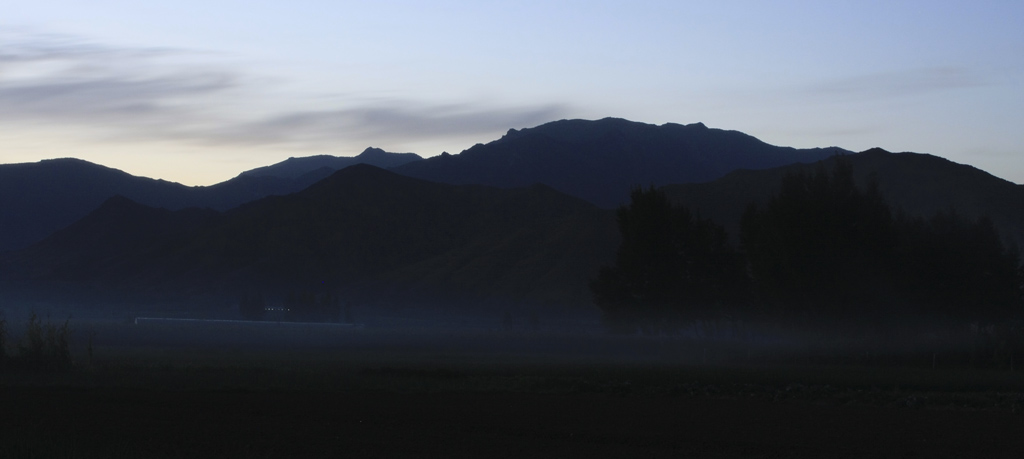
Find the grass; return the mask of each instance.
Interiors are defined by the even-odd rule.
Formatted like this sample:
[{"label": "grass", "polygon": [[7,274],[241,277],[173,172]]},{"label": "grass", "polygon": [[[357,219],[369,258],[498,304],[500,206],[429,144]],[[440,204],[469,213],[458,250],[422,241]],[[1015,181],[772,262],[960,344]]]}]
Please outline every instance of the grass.
[{"label": "grass", "polygon": [[1024,391],[1024,372],[995,367],[973,368],[964,365],[931,367],[931,359],[924,355],[913,365],[903,365],[901,359],[885,358],[876,363],[840,358],[819,362],[808,356],[821,355],[822,349],[800,352],[780,347],[751,350],[748,343],[610,336],[601,334],[546,332],[507,332],[479,330],[406,330],[306,328],[296,325],[272,326],[228,323],[136,325],[109,321],[77,322],[85,331],[73,345],[74,370],[62,372],[7,371],[0,375],[0,385],[56,385],[90,387],[151,387],[188,390],[232,388],[250,391],[283,390],[379,390],[412,393],[446,391],[550,393],[629,393],[633,395],[688,395],[822,400],[832,397],[844,401],[893,402],[913,393],[991,394],[991,409],[1013,409],[994,394]]},{"label": "grass", "polygon": [[[987,423],[1020,417],[1024,372],[956,365],[931,366],[930,359],[905,366],[902,360],[816,359],[828,349],[849,348],[831,343],[811,349],[782,343],[752,350],[745,342],[610,336],[599,333],[542,331],[518,332],[469,329],[363,329],[248,326],[244,324],[180,324],[132,325],[121,321],[72,321],[71,369],[57,372],[7,368],[0,373],[0,395],[7,415],[0,422],[0,457],[194,457],[198,455],[229,457],[324,457],[339,434],[358,456],[422,455],[392,444],[398,432],[412,444],[464,434],[480,439],[466,450],[486,454],[491,441],[535,453],[559,445],[573,452],[595,447],[596,457],[674,451],[680,447],[673,430],[650,432],[626,423],[609,433],[607,424],[695,411],[752,417],[777,415],[800,426],[802,416],[836,416],[843,419],[915,419],[915,412],[957,413],[932,430],[938,442],[943,428],[958,429],[961,423],[991,430]],[[754,439],[751,448],[773,448],[771,440]],[[579,422],[581,435],[574,438],[564,429]],[[355,416],[376,419],[375,427],[365,427]],[[281,449],[300,441],[304,450]],[[440,446],[436,455],[447,456],[453,451]],[[968,413],[983,415],[971,422]],[[700,435],[721,435],[717,429]]]}]

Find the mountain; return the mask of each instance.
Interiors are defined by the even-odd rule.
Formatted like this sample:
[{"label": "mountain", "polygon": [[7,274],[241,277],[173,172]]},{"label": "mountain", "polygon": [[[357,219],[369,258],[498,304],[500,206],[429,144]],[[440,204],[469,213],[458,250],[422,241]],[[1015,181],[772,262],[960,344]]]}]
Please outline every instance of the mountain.
[{"label": "mountain", "polygon": [[[853,175],[862,188],[872,179],[876,180],[881,193],[892,207],[901,209],[910,216],[930,216],[939,211],[953,210],[962,216],[974,219],[987,215],[1006,240],[1024,248],[1024,186],[1012,183],[970,166],[956,163],[933,155],[914,153],[891,153],[878,147],[860,153],[845,155],[853,167]],[[663,188],[672,200],[724,225],[735,243],[743,210],[751,202],[766,203],[771,196],[777,193],[783,177],[787,174],[802,171],[812,173],[817,166],[800,164],[758,171],[738,170],[712,182],[670,185]],[[835,158],[823,160],[823,165],[831,171]]]},{"label": "mountain", "polygon": [[111,196],[120,194],[155,206],[173,208],[185,207],[189,201],[190,189],[181,184],[133,176],[125,172],[76,159],[50,159],[34,163],[0,165],[0,251],[24,247],[83,217]]},{"label": "mountain", "polygon": [[762,169],[800,162],[814,162],[846,151],[835,147],[798,150],[793,148],[772,146],[744,133],[709,128],[699,123],[688,125],[671,124],[653,125],[612,118],[597,120],[562,120],[527,129],[511,130],[499,140],[474,146],[456,155],[446,154],[392,168],[396,173],[437,182],[456,184],[479,184],[507,188],[542,183],[564,193],[582,198],[601,207],[610,208],[626,203],[631,187],[711,181],[737,169]]},{"label": "mountain", "polygon": [[[348,298],[408,304],[587,304],[591,298],[586,286],[599,266],[611,264],[619,242],[614,213],[540,184],[519,188],[434,183],[365,165],[356,165],[336,172],[301,191],[283,196],[269,196],[223,212],[192,208],[173,211],[144,205],[122,196],[112,197],[84,218],[27,249],[0,256],[0,278],[8,289],[30,286],[46,292],[66,292],[72,299],[85,290],[106,299],[127,292],[152,298],[191,298],[201,294],[223,299],[257,291],[281,299],[287,292],[329,289]],[[973,168],[930,155],[872,150],[846,156],[861,187],[873,178],[889,203],[911,215],[927,216],[951,208],[967,218],[988,215],[1006,239],[1024,247],[1024,188]],[[750,202],[767,202],[788,173],[832,167],[834,157],[817,164],[797,164],[762,170],[737,170],[711,182],[663,186],[673,201],[725,225],[735,243],[742,212]],[[111,172],[102,168],[92,168],[98,175]]]},{"label": "mountain", "polygon": [[141,267],[135,265],[120,265],[127,260],[143,260],[151,254],[152,249],[198,228],[216,222],[220,217],[220,213],[210,209],[191,208],[175,211],[142,205],[117,194],[82,219],[48,237],[24,253],[15,253],[13,259],[19,261],[17,273],[6,274],[24,279],[71,280],[91,280],[111,270],[130,272]]},{"label": "mountain", "polygon": [[40,288],[56,283],[107,292],[147,292],[153,295],[206,294],[234,296],[254,290],[279,296],[288,291],[333,289],[351,298],[402,298],[420,303],[442,302],[446,304],[505,301],[580,305],[590,300],[586,281],[613,258],[618,236],[612,213],[542,185],[516,189],[440,184],[402,176],[368,165],[357,165],[342,170],[298,193],[261,199],[222,213],[193,209],[177,211],[150,208],[121,197],[112,198],[87,217],[26,250],[9,255],[3,263],[5,276],[12,284],[30,284]]},{"label": "mountain", "polygon": [[326,168],[332,171],[342,169],[357,164],[367,164],[386,169],[421,160],[424,159],[415,153],[390,153],[378,148],[369,147],[355,157],[340,157],[328,155],[322,155],[297,158],[293,157],[279,163],[250,170],[240,173],[241,177],[261,177],[268,176],[295,179],[313,171]]},{"label": "mountain", "polygon": [[112,196],[120,195],[142,204],[174,210],[192,207],[207,207],[218,210],[226,210],[247,202],[267,196],[288,194],[301,190],[333,173],[339,166],[365,162],[389,166],[417,160],[419,156],[409,153],[395,154],[372,148],[353,158],[330,157],[292,158],[276,165],[247,172],[227,181],[204,187],[190,187],[176,183],[133,176],[125,172],[76,159],[55,159],[32,163],[0,165],[0,251],[23,248],[82,218]]},{"label": "mountain", "polygon": [[354,158],[322,156],[289,159],[273,165],[247,171],[230,180],[207,187],[187,187],[180,184],[128,175],[124,172],[75,159],[46,160],[37,163],[0,165],[0,251],[24,248],[85,216],[107,199],[117,194],[145,205],[175,210],[196,206],[224,210],[267,196],[297,192],[341,169],[357,162],[391,169],[403,175],[449,184],[479,184],[505,188],[526,187],[538,182],[609,209],[625,201],[631,186],[709,181],[738,168],[760,169],[798,162],[811,162],[844,151],[837,148],[802,150],[771,146],[740,132],[709,129],[700,123],[686,126],[670,124],[658,126],[609,118],[596,121],[562,120],[523,130],[511,130],[499,140],[473,147],[457,155],[446,154],[424,160],[412,153],[390,153],[371,147]]}]

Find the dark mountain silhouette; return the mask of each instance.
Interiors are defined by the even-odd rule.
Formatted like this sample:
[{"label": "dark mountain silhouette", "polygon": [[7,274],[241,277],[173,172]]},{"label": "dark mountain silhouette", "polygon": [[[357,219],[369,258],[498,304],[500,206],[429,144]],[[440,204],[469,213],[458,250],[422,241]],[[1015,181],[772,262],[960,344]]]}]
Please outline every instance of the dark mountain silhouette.
[{"label": "dark mountain silhouette", "polygon": [[261,177],[268,176],[295,179],[314,171],[326,168],[332,171],[342,169],[357,164],[367,164],[386,169],[421,160],[424,159],[415,153],[390,153],[378,148],[369,147],[355,157],[340,157],[328,155],[322,155],[297,158],[293,157],[275,164],[246,171],[239,175],[243,177]]},{"label": "dark mountain silhouette", "polygon": [[301,190],[333,173],[337,168],[326,164],[351,164],[366,162],[384,165],[399,164],[420,158],[412,154],[395,154],[376,149],[369,149],[355,158],[320,157],[291,159],[257,173],[250,171],[225,182],[205,187],[190,187],[176,183],[133,176],[125,172],[76,159],[54,159],[33,163],[0,165],[0,251],[24,248],[83,217],[110,197],[119,195],[146,205],[174,210],[190,207],[207,207],[218,210],[226,210],[256,199],[272,195],[282,195]]},{"label": "dark mountain silhouette", "polygon": [[175,183],[133,176],[125,172],[80,160],[67,158],[41,161],[33,163],[0,165],[0,251],[24,247],[83,217],[108,198],[120,194],[154,206],[172,208],[185,207],[190,195],[189,187]]},{"label": "dark mountain silhouette", "polygon": [[[66,159],[0,166],[0,250],[36,245],[4,256],[0,262],[8,286],[29,285],[158,295],[232,295],[255,289],[279,295],[288,290],[326,288],[343,290],[349,296],[473,302],[485,299],[579,304],[591,301],[587,285],[599,266],[608,265],[619,242],[614,215],[579,198],[610,208],[628,197],[631,186],[661,184],[673,201],[723,225],[735,242],[741,215],[750,202],[765,202],[776,193],[785,173],[817,167],[813,163],[845,151],[837,148],[804,150],[771,146],[738,132],[709,129],[700,124],[656,126],[616,119],[560,121],[509,133],[495,142],[427,160],[369,149],[355,159],[406,162],[388,171],[363,164],[335,171],[332,157],[294,158],[209,187],[193,187],[140,177],[80,160]],[[987,215],[1007,240],[1024,246],[1024,188],[978,170],[929,155],[872,150],[847,155],[860,186],[874,176],[886,201],[916,217],[952,209],[966,218]]]},{"label": "dark mountain silhouette", "polygon": [[272,295],[291,290],[331,289],[345,292],[348,297],[411,298],[418,302],[498,301],[588,303],[587,279],[612,257],[618,239],[612,213],[540,185],[518,189],[438,184],[402,176],[372,166],[356,165],[338,172],[299,193],[264,198],[223,213],[190,209],[174,212],[146,207],[121,197],[113,198],[87,217],[26,250],[8,256],[4,264],[9,279],[38,286],[57,281],[111,292],[194,293],[235,296],[240,292],[258,290]]},{"label": "dark mountain silhouette", "polygon": [[174,211],[142,205],[117,194],[82,219],[33,246],[31,250],[15,253],[13,258],[20,269],[18,275],[30,279],[63,280],[91,280],[111,271],[129,272],[140,267],[126,262],[143,260],[152,255],[152,251],[203,226],[212,224],[220,220],[220,213],[210,209],[191,208]]},{"label": "dark mountain silhouette", "polygon": [[[973,220],[982,216],[988,216],[1006,240],[1024,248],[1024,186],[1012,183],[970,166],[959,164],[933,155],[913,153],[890,153],[878,147],[859,153],[844,156],[851,162],[855,179],[863,189],[872,177],[876,180],[881,194],[894,208],[901,209],[910,216],[930,217],[939,211],[953,210],[959,215]],[[672,200],[724,225],[734,241],[739,229],[739,221],[746,206],[751,202],[765,203],[779,189],[783,176],[803,169],[810,174],[817,165],[791,165],[767,170],[739,170],[713,182],[669,185],[663,188]],[[824,164],[828,169],[832,169],[834,159],[826,159]]]},{"label": "dark mountain silhouette", "polygon": [[228,181],[206,187],[189,187],[175,183],[132,176],[117,170],[74,159],[47,160],[40,163],[0,165],[0,251],[23,248],[76,221],[116,194],[146,205],[174,210],[190,207],[207,207],[223,211],[262,197],[296,192],[353,163],[366,163],[393,170],[404,175],[450,184],[478,184],[509,188],[542,183],[560,191],[609,208],[626,201],[631,186],[709,181],[737,168],[767,168],[800,161],[812,162],[844,150],[835,148],[804,150],[771,146],[740,132],[709,129],[700,124],[688,125],[669,124],[658,126],[610,118],[596,121],[566,120],[518,131],[511,130],[499,140],[471,148],[458,155],[443,155],[425,160],[412,153],[390,153],[370,147],[355,158],[324,156],[290,159],[277,164],[247,171]]},{"label": "dark mountain silhouette", "polygon": [[659,126],[611,118],[596,120],[562,120],[523,130],[511,130],[499,140],[474,146],[457,155],[445,154],[393,168],[398,173],[437,182],[456,184],[481,184],[499,187],[519,187],[542,183],[564,193],[582,198],[601,207],[610,208],[628,202],[630,187],[710,181],[737,169],[763,169],[799,162],[813,162],[846,151],[835,147],[802,150],[772,146],[741,132],[710,129],[699,123],[690,125],[666,124]]},{"label": "dark mountain silhouette", "polygon": [[[260,291],[272,296],[295,290],[331,289],[350,298],[392,299],[417,302],[471,303],[508,301],[583,304],[591,300],[586,286],[601,265],[609,265],[619,241],[614,214],[544,185],[507,189],[475,185],[440,184],[407,177],[364,164],[338,171],[302,191],[285,196],[270,196],[224,212],[194,208],[174,211],[145,206],[121,195],[110,199],[85,218],[28,249],[6,255],[0,264],[9,287],[24,286],[78,292],[83,289],[106,295],[131,291],[156,297],[200,295],[235,297],[241,292]],[[951,208],[966,218],[988,215],[1006,239],[1024,244],[1024,195],[1021,187],[976,169],[929,155],[872,150],[846,156],[861,187],[873,176],[884,198],[911,215],[927,216]],[[724,225],[735,243],[741,214],[750,202],[764,203],[778,191],[783,175],[800,170],[811,172],[818,165],[802,164],[756,171],[738,170],[712,182],[664,186],[673,201]],[[86,163],[97,174],[110,174],[110,170]],[[834,159],[826,159],[824,166],[831,169]],[[153,182],[128,176],[142,184]],[[245,177],[254,181],[269,177]]]}]

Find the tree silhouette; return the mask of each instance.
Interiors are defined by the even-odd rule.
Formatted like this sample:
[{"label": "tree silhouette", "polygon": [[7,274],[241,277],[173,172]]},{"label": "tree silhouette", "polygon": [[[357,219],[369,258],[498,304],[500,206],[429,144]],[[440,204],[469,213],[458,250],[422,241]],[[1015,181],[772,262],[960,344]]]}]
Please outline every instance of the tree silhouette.
[{"label": "tree silhouette", "polygon": [[684,321],[711,316],[721,312],[730,301],[735,300],[745,283],[741,259],[727,244],[725,231],[711,221],[694,216],[685,208],[672,206],[664,192],[653,187],[647,189],[637,188],[632,191],[630,205],[619,207],[617,215],[622,240],[614,266],[602,268],[591,286],[595,303],[602,309],[607,323],[617,331],[634,331],[638,327],[647,332],[670,331]]},{"label": "tree silhouette", "polygon": [[0,370],[2,370],[6,363],[7,359],[7,346],[8,334],[6,317],[4,315],[2,311],[0,311]]},{"label": "tree silhouette", "polygon": [[1001,320],[1020,315],[1022,277],[1019,262],[1019,255],[1016,247],[1006,248],[990,220],[984,217],[971,222],[951,210],[938,213],[930,219],[904,219],[901,226],[901,260],[904,267],[902,280],[908,292],[912,293],[920,310],[948,317],[976,320]]},{"label": "tree silhouette", "polygon": [[832,306],[863,309],[877,306],[877,298],[891,292],[890,278],[897,240],[891,211],[873,184],[863,193],[854,183],[849,161],[838,157],[831,175],[820,162],[814,174],[799,173],[784,176],[779,194],[770,200],[764,210],[752,204],[746,211],[741,222],[741,243],[762,298],[775,313],[807,315],[831,314],[835,312],[822,309]]},{"label": "tree silhouette", "polygon": [[24,368],[32,370],[54,371],[70,369],[72,363],[70,352],[70,338],[71,332],[68,319],[59,327],[48,321],[44,323],[33,311],[29,318],[22,341],[19,345],[19,351],[14,363]]},{"label": "tree silhouette", "polygon": [[864,192],[854,182],[850,162],[838,157],[831,175],[821,163],[814,174],[797,173],[785,176],[779,192],[763,209],[751,204],[741,221],[741,240],[760,299],[772,315],[809,318],[894,319],[908,315],[925,315],[955,319],[1007,318],[1020,311],[1021,275],[1017,251],[1006,249],[991,222],[985,217],[971,223],[952,212],[941,212],[929,219],[909,218],[891,210],[872,181]]}]

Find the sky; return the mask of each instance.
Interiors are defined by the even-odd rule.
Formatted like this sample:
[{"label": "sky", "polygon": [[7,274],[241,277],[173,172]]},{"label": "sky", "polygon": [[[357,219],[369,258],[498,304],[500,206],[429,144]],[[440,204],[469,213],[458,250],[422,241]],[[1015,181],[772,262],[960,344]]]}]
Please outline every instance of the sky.
[{"label": "sky", "polygon": [[933,154],[976,167],[1016,183],[1024,183],[1024,17],[1023,1],[597,1],[319,1],[315,0],[23,1],[0,1],[0,163],[32,162],[48,158],[75,157],[140,175],[198,186],[228,180],[242,171],[296,157],[324,154],[352,157],[367,147],[432,156],[495,140],[511,128],[523,129],[559,119],[619,117],[652,124],[702,122],[712,128],[742,131],[771,144],[804,148],[837,146],[858,152],[872,147]]}]

